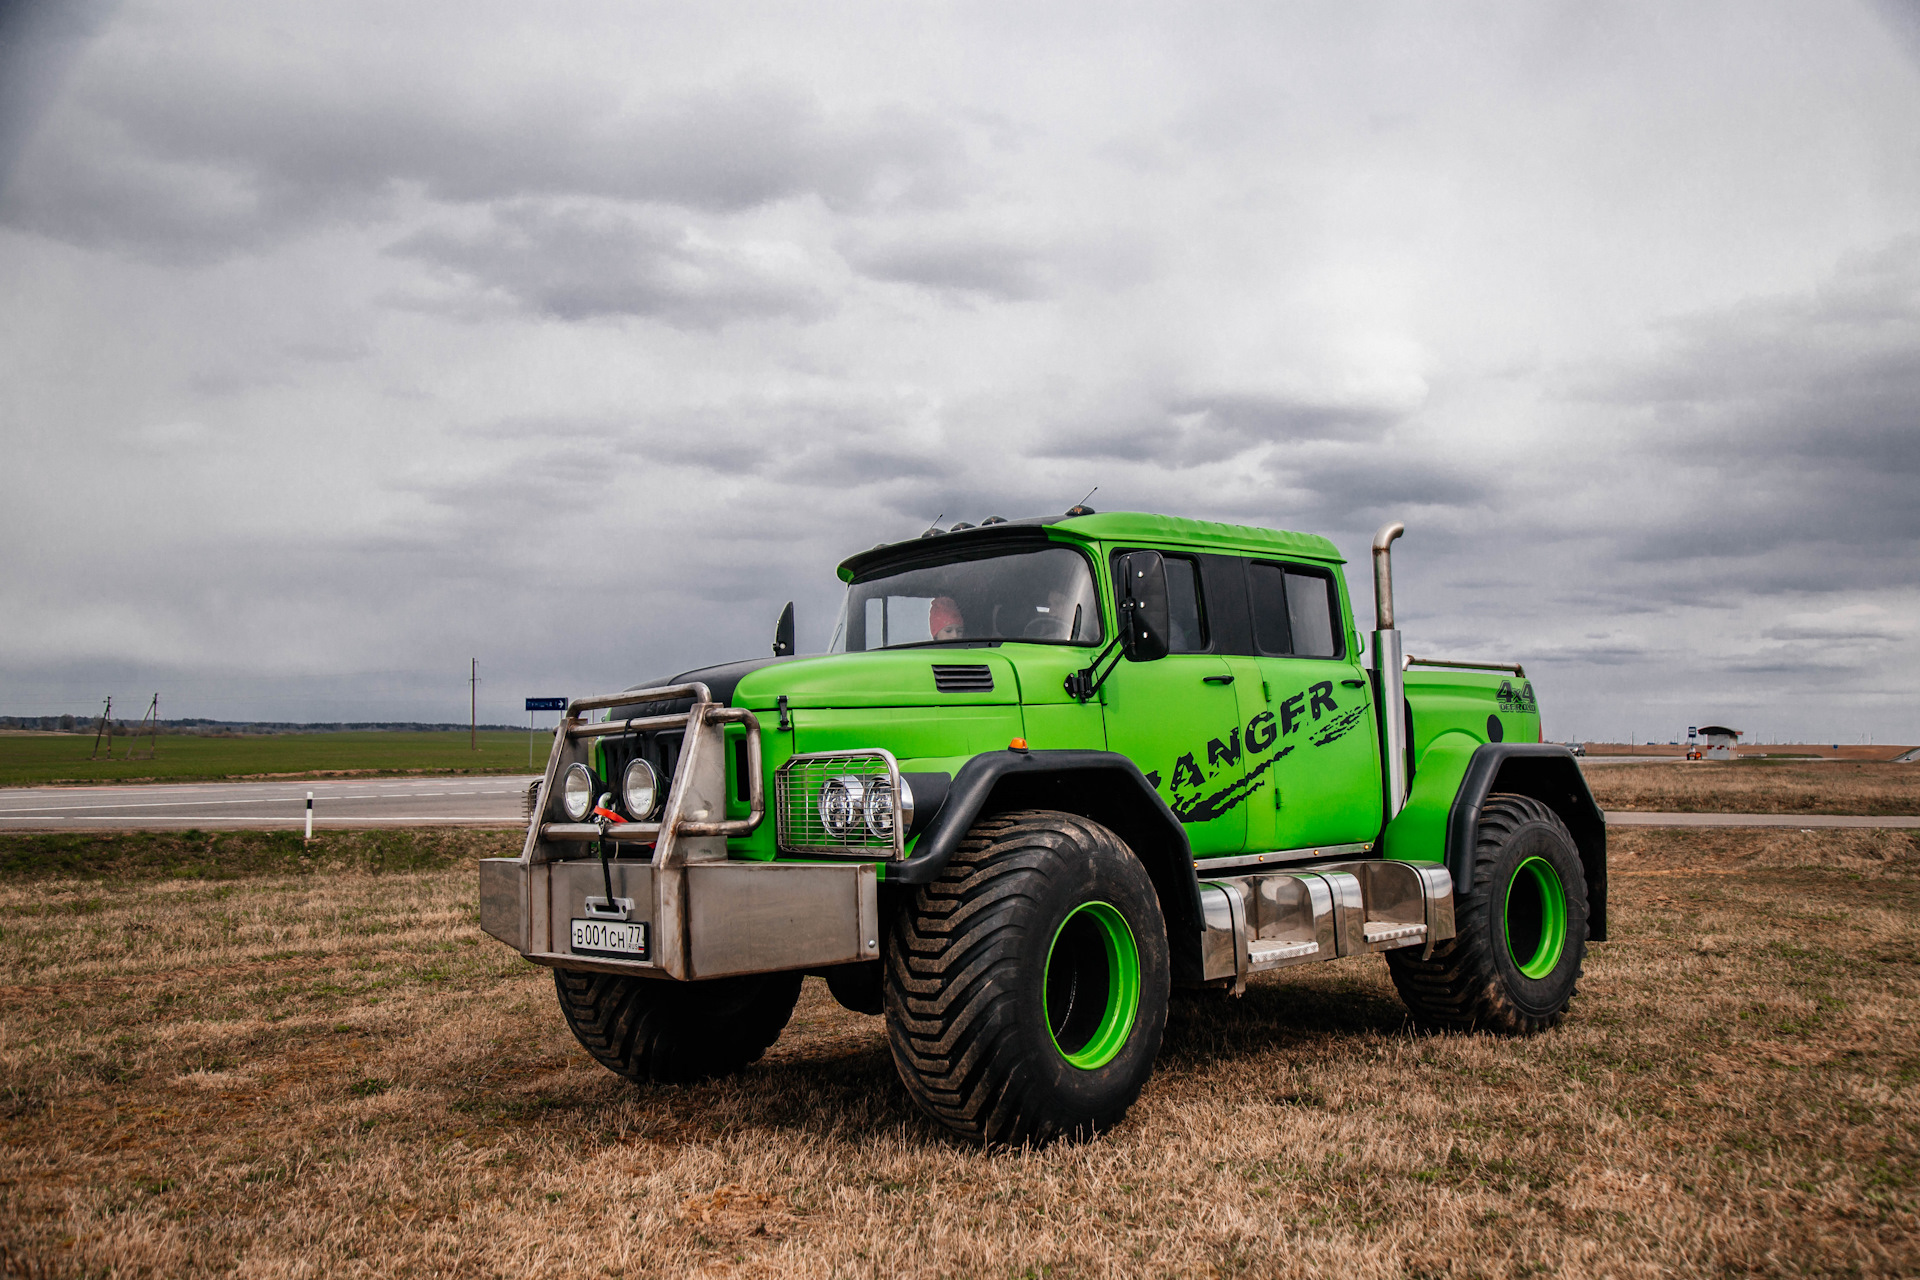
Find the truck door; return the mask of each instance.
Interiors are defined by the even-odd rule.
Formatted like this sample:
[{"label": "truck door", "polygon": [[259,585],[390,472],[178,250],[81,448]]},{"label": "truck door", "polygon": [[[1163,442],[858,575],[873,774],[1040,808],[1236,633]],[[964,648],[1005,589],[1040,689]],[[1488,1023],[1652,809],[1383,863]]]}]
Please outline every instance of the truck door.
[{"label": "truck door", "polygon": [[1237,693],[1229,661],[1214,650],[1197,563],[1193,558],[1164,553],[1172,626],[1168,656],[1152,662],[1120,661],[1100,689],[1108,747],[1131,758],[1183,823],[1195,857],[1235,854],[1243,848],[1248,824],[1243,794],[1245,771]]},{"label": "truck door", "polygon": [[1249,559],[1246,572],[1256,662],[1261,672],[1264,715],[1249,719],[1248,737],[1257,744],[1269,742],[1271,788],[1263,788],[1248,835],[1264,849],[1290,850],[1372,842],[1379,833],[1382,811],[1379,754],[1370,683],[1353,652],[1338,580],[1326,566]]}]

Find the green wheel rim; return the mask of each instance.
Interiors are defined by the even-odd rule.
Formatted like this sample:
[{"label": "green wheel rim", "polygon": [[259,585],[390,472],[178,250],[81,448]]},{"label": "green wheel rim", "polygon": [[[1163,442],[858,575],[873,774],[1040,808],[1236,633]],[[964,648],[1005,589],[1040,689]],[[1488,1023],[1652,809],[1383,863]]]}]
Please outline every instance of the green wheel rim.
[{"label": "green wheel rim", "polygon": [[1505,919],[1508,950],[1519,972],[1530,978],[1541,979],[1552,973],[1564,955],[1568,926],[1565,890],[1557,870],[1544,857],[1528,857],[1517,869],[1508,890]]},{"label": "green wheel rim", "polygon": [[1062,923],[1049,946],[1043,990],[1043,1014],[1057,1050],[1068,1063],[1080,1069],[1094,1070],[1113,1060],[1127,1043],[1136,1020],[1142,984],[1138,948],[1127,920],[1114,906],[1097,900],[1077,907]]}]

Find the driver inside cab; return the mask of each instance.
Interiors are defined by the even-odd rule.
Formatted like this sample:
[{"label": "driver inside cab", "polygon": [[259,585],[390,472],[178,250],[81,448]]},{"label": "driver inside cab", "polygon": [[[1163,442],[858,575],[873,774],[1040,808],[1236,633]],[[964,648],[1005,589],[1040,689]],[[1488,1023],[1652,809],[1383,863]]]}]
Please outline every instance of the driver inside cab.
[{"label": "driver inside cab", "polygon": [[964,638],[964,619],[955,601],[950,597],[941,596],[934,600],[929,610],[929,627],[933,641],[955,640]]}]

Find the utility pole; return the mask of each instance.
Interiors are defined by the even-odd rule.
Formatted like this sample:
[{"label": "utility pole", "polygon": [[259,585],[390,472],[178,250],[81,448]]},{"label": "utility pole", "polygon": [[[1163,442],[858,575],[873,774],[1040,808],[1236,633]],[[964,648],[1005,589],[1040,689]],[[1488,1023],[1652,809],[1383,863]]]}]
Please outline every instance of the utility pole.
[{"label": "utility pole", "polygon": [[136,759],[138,741],[141,733],[146,732],[149,737],[149,749],[145,758],[157,759],[157,740],[158,730],[157,701],[158,697],[157,692],[153,695],[149,708],[140,725],[136,729],[130,743],[128,760]]},{"label": "utility pole", "polygon": [[93,753],[89,759],[98,759],[102,734],[106,736],[108,759],[112,756],[112,740],[111,695],[105,699],[105,707],[97,730]]},{"label": "utility pole", "polygon": [[477,657],[471,660],[470,679],[470,749],[477,752]]}]

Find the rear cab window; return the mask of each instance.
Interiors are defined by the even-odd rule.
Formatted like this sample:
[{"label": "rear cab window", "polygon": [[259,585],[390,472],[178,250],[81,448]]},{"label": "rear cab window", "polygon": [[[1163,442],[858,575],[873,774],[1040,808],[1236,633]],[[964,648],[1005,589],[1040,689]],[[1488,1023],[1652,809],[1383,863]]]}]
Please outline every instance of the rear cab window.
[{"label": "rear cab window", "polygon": [[1265,656],[1337,659],[1345,656],[1344,632],[1337,585],[1329,571],[1319,567],[1263,561],[1247,561],[1247,577],[1256,651]]}]

